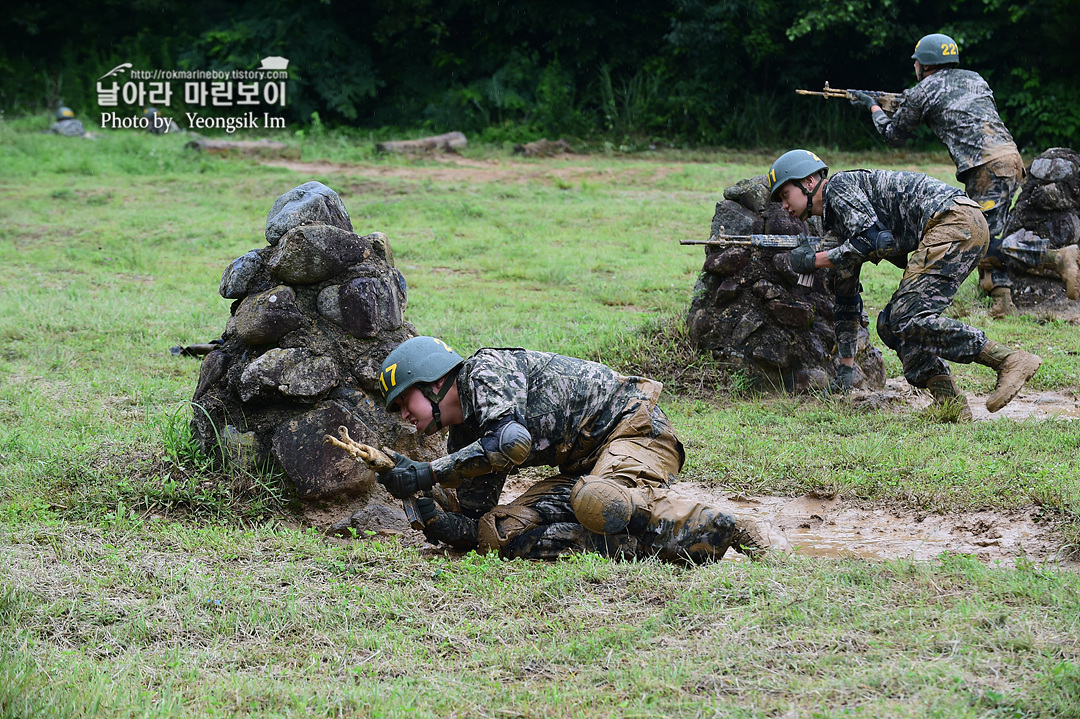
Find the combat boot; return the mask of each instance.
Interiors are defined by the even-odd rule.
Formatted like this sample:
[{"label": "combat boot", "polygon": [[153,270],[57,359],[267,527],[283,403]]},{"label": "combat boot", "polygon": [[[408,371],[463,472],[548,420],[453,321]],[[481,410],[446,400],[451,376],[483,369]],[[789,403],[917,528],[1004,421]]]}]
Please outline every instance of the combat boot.
[{"label": "combat boot", "polygon": [[1068,299],[1073,300],[1080,298],[1080,248],[1076,245],[1071,245],[1057,250],[1048,250],[1045,255],[1043,267],[1054,271],[1064,282]]},{"label": "combat boot", "polygon": [[738,552],[753,560],[758,560],[762,558],[770,551],[789,551],[791,547],[783,535],[775,531],[770,523],[763,519],[750,517],[743,517],[735,520],[735,530],[731,546]]},{"label": "combat boot", "polygon": [[952,421],[962,423],[971,422],[974,417],[966,397],[958,388],[953,377],[949,375],[937,375],[928,381],[927,388],[933,398],[933,405],[946,409],[949,416],[956,416]]},{"label": "combat boot", "polygon": [[1012,349],[1000,343],[989,340],[976,358],[975,362],[994,369],[997,374],[997,381],[994,390],[986,401],[986,409],[992,413],[998,411],[1011,401],[1030,378],[1036,373],[1042,361],[1038,356],[1019,349]]},{"label": "combat boot", "polygon": [[989,292],[992,301],[992,305],[990,311],[990,316],[995,319],[999,319],[1018,314],[1018,311],[1012,300],[1012,296],[1011,289],[1007,287],[996,287]]}]

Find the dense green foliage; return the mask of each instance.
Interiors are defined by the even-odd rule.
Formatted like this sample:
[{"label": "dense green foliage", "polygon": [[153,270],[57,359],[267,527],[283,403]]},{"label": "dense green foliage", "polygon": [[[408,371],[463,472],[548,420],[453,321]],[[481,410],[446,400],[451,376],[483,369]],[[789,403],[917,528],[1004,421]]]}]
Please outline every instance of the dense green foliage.
[{"label": "dense green foliage", "polygon": [[823,0],[803,5],[767,0],[627,0],[587,3],[571,0],[516,0],[512,3],[412,0],[354,2],[283,0],[229,4],[199,0],[77,0],[59,14],[32,0],[11,0],[0,20],[0,71],[11,76],[0,93],[0,109],[19,112],[65,102],[84,114],[96,114],[95,80],[117,64],[130,61],[138,69],[250,69],[268,54],[290,58],[288,121],[293,124],[310,122],[314,112],[323,123],[481,133],[489,140],[530,139],[540,136],[605,137],[616,141],[778,147],[809,143],[859,148],[877,143],[869,122],[845,104],[797,97],[793,88],[852,87],[898,91],[914,83],[909,57],[915,41],[925,33],[943,31],[959,41],[963,65],[981,72],[993,86],[1004,117],[1023,149],[1080,145],[1080,99],[1073,90],[1080,82],[1074,55],[1080,36],[1080,0],[909,0]]}]

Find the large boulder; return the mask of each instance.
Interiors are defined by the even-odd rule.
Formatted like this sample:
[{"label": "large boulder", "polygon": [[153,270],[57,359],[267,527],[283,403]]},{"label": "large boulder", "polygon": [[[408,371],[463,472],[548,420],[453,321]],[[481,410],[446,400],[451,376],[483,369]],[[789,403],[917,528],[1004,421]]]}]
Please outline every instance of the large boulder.
[{"label": "large boulder", "polygon": [[[702,271],[696,284],[687,319],[690,340],[701,351],[709,353],[761,390],[802,392],[826,387],[839,368],[833,324],[833,295],[828,289],[828,270],[818,270],[811,288],[798,285],[799,275],[791,269],[786,251],[744,246],[707,246]],[[717,203],[711,227],[714,234],[722,228],[726,234],[821,235],[820,221],[813,217],[810,225],[790,216],[778,203],[770,202],[764,176],[743,180],[724,191],[725,200]],[[884,357],[869,343],[868,320],[864,312],[861,323],[854,386],[877,389],[885,387]]]},{"label": "large boulder", "polygon": [[[205,356],[194,396],[193,432],[202,450],[226,463],[280,467],[300,499],[328,499],[340,496],[368,496],[371,502],[387,507],[398,506],[375,481],[372,472],[339,449],[323,443],[324,434],[337,434],[338,427],[347,426],[353,438],[378,447],[387,446],[418,459],[432,459],[446,452],[443,439],[423,436],[382,408],[376,379],[382,361],[397,344],[417,334],[403,316],[408,296],[404,278],[393,265],[393,254],[385,234],[355,235],[339,195],[321,183],[309,182],[281,195],[266,218],[267,245],[250,251],[230,263],[223,274],[218,293],[233,301],[220,346]],[[375,510],[379,516],[399,517],[399,509]]]}]

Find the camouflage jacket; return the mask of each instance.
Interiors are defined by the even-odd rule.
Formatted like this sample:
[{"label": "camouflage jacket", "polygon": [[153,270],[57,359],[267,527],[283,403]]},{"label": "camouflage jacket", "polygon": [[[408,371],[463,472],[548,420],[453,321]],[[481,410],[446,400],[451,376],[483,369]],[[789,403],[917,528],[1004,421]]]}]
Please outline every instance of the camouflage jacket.
[{"label": "camouflage jacket", "polygon": [[[828,179],[822,191],[823,221],[825,229],[838,235],[843,244],[828,251],[827,256],[835,267],[844,268],[870,260],[886,259],[900,265],[904,264],[904,258],[918,247],[927,224],[934,215],[951,207],[955,198],[964,196],[964,191],[924,174],[912,172],[858,169],[840,172]],[[872,258],[851,241],[858,238],[877,223],[892,232],[897,249],[889,256]]]},{"label": "camouflage jacket", "polygon": [[969,169],[1018,152],[1012,137],[1000,118],[991,89],[977,72],[955,68],[944,68],[934,72],[903,93],[899,107],[890,119],[883,111],[873,113],[873,122],[889,146],[900,147],[920,123],[926,123],[946,147],[957,169],[957,177]]},{"label": "camouflage jacket", "polygon": [[505,419],[512,417],[525,426],[532,438],[531,450],[520,466],[558,466],[564,473],[572,475],[587,471],[608,437],[624,417],[638,409],[643,402],[654,406],[663,385],[645,378],[626,377],[601,364],[551,353],[519,349],[481,349],[465,361],[458,373],[456,381],[464,419],[463,423],[451,427],[448,439],[449,454],[432,462],[432,470],[443,485],[454,487],[464,478],[510,468],[494,466],[491,461],[492,450],[483,443]]},{"label": "camouflage jacket", "polygon": [[[826,229],[837,234],[844,243],[826,253],[835,268],[829,272],[836,299],[834,320],[839,356],[853,357],[857,348],[858,330],[862,312],[860,276],[862,262],[883,259],[904,267],[908,255],[918,248],[927,225],[934,215],[951,208],[956,198],[966,198],[963,190],[921,173],[875,170],[852,170],[840,172],[828,179],[823,190],[823,222]],[[893,233],[896,244],[896,252],[880,258],[871,258],[850,241],[878,222]],[[850,308],[851,312],[841,312],[842,305]]]}]

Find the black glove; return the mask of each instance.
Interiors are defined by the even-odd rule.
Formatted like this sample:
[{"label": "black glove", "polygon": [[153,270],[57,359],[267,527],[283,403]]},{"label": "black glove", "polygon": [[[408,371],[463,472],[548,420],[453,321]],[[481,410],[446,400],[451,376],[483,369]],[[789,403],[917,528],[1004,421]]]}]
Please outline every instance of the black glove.
[{"label": "black glove", "polygon": [[851,388],[853,380],[853,367],[841,364],[836,376],[831,382],[828,388],[830,393],[842,393],[847,394]]},{"label": "black glove", "polygon": [[429,497],[421,496],[416,499],[416,506],[422,520],[426,526],[439,515],[439,510],[434,500]]},{"label": "black glove", "polygon": [[430,463],[414,461],[402,454],[395,454],[396,463],[394,468],[378,477],[378,481],[396,498],[403,499],[413,496],[417,491],[423,491],[431,489],[435,483]]},{"label": "black glove", "polygon": [[882,259],[888,258],[896,252],[897,244],[894,236],[891,231],[883,226],[879,222],[867,229],[863,235],[852,238],[851,243],[860,253],[876,264]]},{"label": "black glove", "polygon": [[812,274],[815,270],[815,263],[816,251],[812,246],[806,236],[802,236],[800,244],[789,252],[789,259],[792,270],[797,273],[802,274]]},{"label": "black glove", "polygon": [[855,107],[864,106],[869,112],[874,105],[878,104],[877,100],[870,95],[857,90],[848,90],[850,103]]}]

